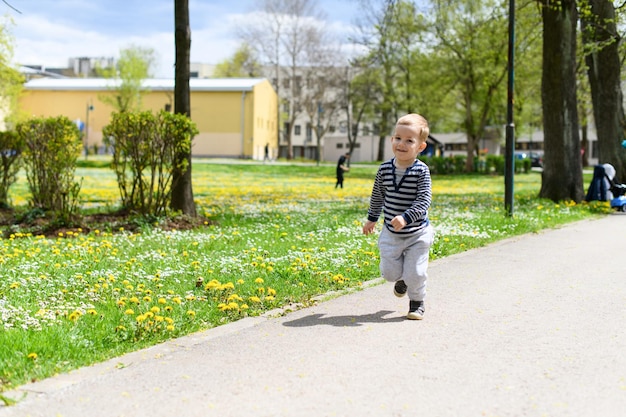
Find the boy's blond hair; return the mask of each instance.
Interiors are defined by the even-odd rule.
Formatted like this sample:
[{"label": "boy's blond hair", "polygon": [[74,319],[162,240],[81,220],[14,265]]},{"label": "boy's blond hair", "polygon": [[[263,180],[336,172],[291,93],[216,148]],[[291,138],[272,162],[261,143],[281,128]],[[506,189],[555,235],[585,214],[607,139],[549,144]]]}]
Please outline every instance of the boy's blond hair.
[{"label": "boy's blond hair", "polygon": [[415,127],[418,131],[418,135],[417,140],[421,142],[426,142],[429,135],[429,126],[428,122],[424,117],[420,115],[415,113],[411,113],[403,116],[398,119],[396,126],[400,125],[409,126]]}]

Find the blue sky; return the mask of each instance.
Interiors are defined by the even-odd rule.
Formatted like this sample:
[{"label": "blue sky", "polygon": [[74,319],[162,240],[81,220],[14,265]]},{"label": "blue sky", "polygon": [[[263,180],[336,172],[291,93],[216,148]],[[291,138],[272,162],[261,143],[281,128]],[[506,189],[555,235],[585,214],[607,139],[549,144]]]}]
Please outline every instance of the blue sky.
[{"label": "blue sky", "polygon": [[[105,57],[119,57],[119,50],[134,45],[155,49],[159,60],[154,74],[158,77],[172,77],[174,58],[174,0],[7,0],[22,13],[17,13],[0,2],[1,11],[13,19],[15,24],[11,30],[15,39],[15,61],[20,64],[44,65],[48,67],[66,67],[69,58],[82,56]],[[214,64],[231,56],[239,44],[235,30],[237,25],[258,7],[258,0],[189,0],[192,40],[191,61]],[[321,9],[325,12],[332,27],[346,36],[358,12],[358,6],[356,0],[318,0]]]}]

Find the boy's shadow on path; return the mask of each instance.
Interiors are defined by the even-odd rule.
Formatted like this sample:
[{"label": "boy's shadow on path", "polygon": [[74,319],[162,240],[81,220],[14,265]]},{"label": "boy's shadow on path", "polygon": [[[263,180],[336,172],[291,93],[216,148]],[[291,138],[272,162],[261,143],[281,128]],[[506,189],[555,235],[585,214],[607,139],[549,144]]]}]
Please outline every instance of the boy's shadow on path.
[{"label": "boy's shadow on path", "polygon": [[384,316],[395,312],[383,310],[375,313],[363,315],[335,316],[324,317],[324,314],[314,314],[304,317],[283,323],[284,326],[291,327],[307,327],[321,325],[328,325],[340,327],[355,327],[363,325],[365,323],[382,323],[401,322],[407,320],[404,316],[385,318]]}]

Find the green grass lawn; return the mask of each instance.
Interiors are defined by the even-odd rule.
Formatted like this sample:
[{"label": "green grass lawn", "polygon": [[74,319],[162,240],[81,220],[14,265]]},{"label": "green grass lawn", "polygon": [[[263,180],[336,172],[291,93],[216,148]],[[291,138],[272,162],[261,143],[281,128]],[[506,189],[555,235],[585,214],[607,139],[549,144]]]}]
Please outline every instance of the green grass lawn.
[{"label": "green grass lawn", "polygon": [[[219,163],[212,161],[193,161],[193,189],[199,213],[211,220],[200,229],[167,231],[145,226],[141,231],[95,230],[87,234],[73,231],[52,238],[17,232],[0,242],[0,391],[174,338],[266,312],[279,307],[309,305],[321,294],[359,289],[363,282],[378,277],[377,235],[364,236],[361,231],[377,166],[355,166],[346,174],[345,189],[335,189],[334,165]],[[495,176],[434,177],[431,217],[437,237],[430,253],[433,260],[516,235],[553,227],[608,212],[607,204],[556,203],[535,198],[540,187],[540,174],[532,172],[515,177],[515,212],[511,218],[504,213],[504,178]],[[82,178],[81,201],[86,210],[105,211],[117,208],[119,197],[114,175],[105,162],[91,161],[77,169],[77,177]],[[22,177],[10,194],[13,205],[21,208],[28,202],[28,189]]]}]

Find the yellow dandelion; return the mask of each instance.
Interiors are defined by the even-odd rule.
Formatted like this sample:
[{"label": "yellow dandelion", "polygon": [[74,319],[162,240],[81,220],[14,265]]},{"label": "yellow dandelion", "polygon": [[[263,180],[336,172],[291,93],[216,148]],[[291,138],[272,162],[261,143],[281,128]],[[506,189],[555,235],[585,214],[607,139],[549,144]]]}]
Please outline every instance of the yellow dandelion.
[{"label": "yellow dandelion", "polygon": [[196,313],[196,312],[192,310],[188,310],[186,314],[190,317],[195,317]]},{"label": "yellow dandelion", "polygon": [[255,283],[260,284],[264,283],[264,280],[263,279],[259,277],[260,278],[256,278]]},{"label": "yellow dandelion", "polygon": [[73,311],[68,317],[69,320],[74,322],[78,320],[82,314],[78,311]]},{"label": "yellow dandelion", "polygon": [[130,302],[135,304],[139,304],[139,299],[136,297],[134,296],[130,298],[129,301]]},{"label": "yellow dandelion", "polygon": [[144,322],[147,318],[147,316],[143,314],[139,314],[141,315],[136,316],[136,320],[139,324],[140,323]]},{"label": "yellow dandelion", "polygon": [[89,309],[88,311],[87,309],[87,314],[92,315],[96,315],[97,313],[98,312],[94,309]]},{"label": "yellow dandelion", "polygon": [[172,324],[168,325],[167,324],[166,330],[169,331],[173,331],[175,329],[174,325],[170,325]]},{"label": "yellow dandelion", "polygon": [[173,311],[173,307],[171,306],[167,306],[163,309],[168,312],[169,312]]},{"label": "yellow dandelion", "polygon": [[169,317],[165,317],[164,320],[169,324],[173,324],[174,320],[173,319]]},{"label": "yellow dandelion", "polygon": [[261,299],[259,297],[255,296],[251,296],[250,298],[249,296],[249,301],[253,303],[260,303],[261,301]]},{"label": "yellow dandelion", "polygon": [[182,303],[182,299],[179,297],[175,297],[171,300],[176,304],[180,304]]},{"label": "yellow dandelion", "polygon": [[158,301],[159,304],[166,304],[167,302],[168,301],[164,298],[159,298]]},{"label": "yellow dandelion", "polygon": [[218,288],[222,285],[221,284],[218,280],[214,279],[205,285],[205,290],[209,290]]},{"label": "yellow dandelion", "polygon": [[272,296],[276,295],[276,290],[272,288],[268,287],[267,292],[268,295]]},{"label": "yellow dandelion", "polygon": [[151,300],[152,300],[150,296],[144,296],[143,299],[143,301],[147,302],[151,302]]},{"label": "yellow dandelion", "polygon": [[27,355],[28,360],[29,359],[35,361],[38,357],[37,353],[33,352],[32,352]]},{"label": "yellow dandelion", "polygon": [[154,313],[158,313],[160,312],[160,308],[158,306],[154,306],[149,310]]},{"label": "yellow dandelion", "polygon": [[125,310],[124,314],[127,315],[134,315],[134,311],[132,309],[128,309],[126,310]]}]

